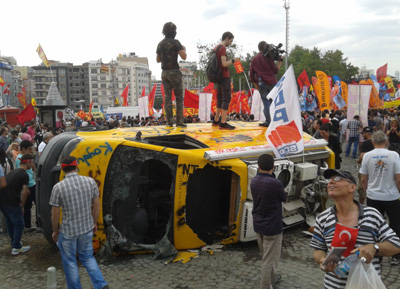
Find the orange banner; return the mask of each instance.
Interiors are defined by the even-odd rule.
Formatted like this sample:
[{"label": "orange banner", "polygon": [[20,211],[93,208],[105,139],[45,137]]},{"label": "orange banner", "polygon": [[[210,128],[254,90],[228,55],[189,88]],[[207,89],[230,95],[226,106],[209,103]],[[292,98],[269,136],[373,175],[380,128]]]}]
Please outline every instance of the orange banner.
[{"label": "orange banner", "polygon": [[320,71],[316,71],[316,75],[318,80],[319,90],[319,91],[316,90],[317,95],[319,102],[319,106],[321,111],[326,109],[330,110],[332,109],[332,105],[330,97],[330,88],[329,81],[327,76],[324,72]]},{"label": "orange banner", "polygon": [[376,89],[374,85],[374,82],[370,79],[366,79],[368,80],[362,80],[358,83],[361,85],[371,85],[372,87],[369,102],[369,108],[373,108],[373,109],[382,107],[381,106],[381,103],[379,98],[379,94],[378,94]]},{"label": "orange banner", "polygon": [[342,99],[343,98],[346,103],[347,105],[348,103],[348,88],[347,84],[343,81],[341,81]]}]

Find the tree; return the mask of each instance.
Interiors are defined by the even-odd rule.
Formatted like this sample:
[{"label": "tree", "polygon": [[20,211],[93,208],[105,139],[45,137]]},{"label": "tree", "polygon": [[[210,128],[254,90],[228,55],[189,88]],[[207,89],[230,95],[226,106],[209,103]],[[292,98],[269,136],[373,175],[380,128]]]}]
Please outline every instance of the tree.
[{"label": "tree", "polygon": [[296,45],[290,52],[288,60],[290,64],[293,64],[295,73],[295,75],[299,75],[305,68],[308,76],[310,77],[315,75],[315,71],[320,70],[324,71],[328,75],[335,75],[339,76],[341,80],[346,81],[350,81],[354,76],[358,74],[358,68],[350,64],[352,63],[347,63],[347,58],[343,58],[343,53],[339,50],[329,50],[323,55],[320,50],[315,47],[311,50],[310,50],[298,45]]}]

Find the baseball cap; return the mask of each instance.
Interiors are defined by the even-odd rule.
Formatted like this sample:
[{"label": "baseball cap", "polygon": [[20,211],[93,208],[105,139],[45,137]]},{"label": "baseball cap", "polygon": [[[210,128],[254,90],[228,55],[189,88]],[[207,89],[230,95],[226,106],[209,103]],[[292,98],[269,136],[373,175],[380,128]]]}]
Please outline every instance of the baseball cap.
[{"label": "baseball cap", "polygon": [[329,179],[334,176],[340,176],[346,179],[355,184],[357,184],[356,180],[351,173],[347,171],[331,169],[327,169],[324,173],[323,176],[324,174],[325,179]]},{"label": "baseball cap", "polygon": [[371,127],[367,126],[368,127],[364,127],[362,132],[364,133],[367,132],[371,132],[372,134],[373,130]]}]

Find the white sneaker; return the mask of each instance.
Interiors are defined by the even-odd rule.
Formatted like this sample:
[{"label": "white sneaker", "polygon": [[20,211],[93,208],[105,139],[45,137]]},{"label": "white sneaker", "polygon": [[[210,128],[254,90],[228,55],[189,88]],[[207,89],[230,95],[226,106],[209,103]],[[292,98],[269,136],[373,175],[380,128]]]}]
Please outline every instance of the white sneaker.
[{"label": "white sneaker", "polygon": [[24,253],[30,250],[30,246],[22,246],[22,247],[18,249],[14,248],[12,250],[12,255],[17,255],[21,253]]}]

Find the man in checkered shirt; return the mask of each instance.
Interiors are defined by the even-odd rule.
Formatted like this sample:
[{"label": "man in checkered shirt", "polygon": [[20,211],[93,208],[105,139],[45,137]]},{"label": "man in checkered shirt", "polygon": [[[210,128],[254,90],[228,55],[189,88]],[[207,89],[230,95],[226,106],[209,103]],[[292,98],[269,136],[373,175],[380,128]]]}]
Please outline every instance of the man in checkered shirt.
[{"label": "man in checkered shirt", "polygon": [[353,120],[349,120],[347,127],[349,130],[349,140],[347,148],[345,153],[347,158],[349,156],[352,144],[354,144],[353,153],[351,158],[356,159],[357,150],[359,142],[360,132],[363,126],[359,119],[359,115],[355,115]]},{"label": "man in checkered shirt", "polygon": [[[99,191],[95,181],[91,178],[78,175],[76,158],[71,156],[67,156],[61,160],[61,167],[65,175],[65,179],[58,183],[53,188],[49,204],[52,206],[52,216],[51,218],[53,231],[52,238],[56,242],[61,254],[62,262],[68,288],[81,288],[76,256],[77,255],[90,276],[94,289],[104,289],[109,288],[101,273],[95,258],[93,256],[93,250],[92,241],[93,235],[97,230],[97,222],[100,211]],[[60,206],[62,209],[62,219],[61,226],[59,226],[60,212]]]}]

